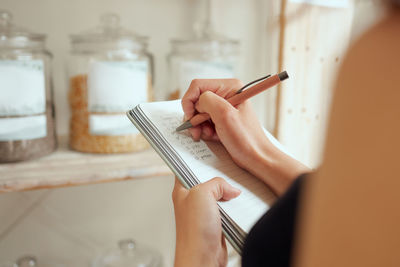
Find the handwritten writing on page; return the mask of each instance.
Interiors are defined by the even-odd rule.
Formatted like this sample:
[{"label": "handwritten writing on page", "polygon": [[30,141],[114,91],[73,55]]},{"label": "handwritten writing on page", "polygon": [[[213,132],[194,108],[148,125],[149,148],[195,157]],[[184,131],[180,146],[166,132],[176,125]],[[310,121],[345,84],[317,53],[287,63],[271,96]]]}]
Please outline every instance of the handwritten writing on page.
[{"label": "handwritten writing on page", "polygon": [[215,177],[223,177],[228,183],[242,191],[239,197],[227,202],[218,202],[222,209],[247,233],[255,223],[266,211],[275,198],[274,195],[265,184],[255,177],[235,164],[223,146],[217,142],[203,142],[205,141],[194,142],[187,132],[176,132],[175,129],[182,123],[183,113],[179,101],[170,101],[159,103],[150,103],[145,105],[141,105],[141,109],[159,130],[165,138],[193,172],[200,182],[205,182]]}]

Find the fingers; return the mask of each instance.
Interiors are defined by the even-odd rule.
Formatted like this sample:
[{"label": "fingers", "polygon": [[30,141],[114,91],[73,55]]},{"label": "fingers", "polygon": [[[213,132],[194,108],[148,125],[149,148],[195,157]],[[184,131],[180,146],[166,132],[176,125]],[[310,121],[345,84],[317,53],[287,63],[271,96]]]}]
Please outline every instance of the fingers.
[{"label": "fingers", "polygon": [[209,121],[207,121],[197,126],[188,129],[194,141],[198,141],[201,139],[208,141],[219,141],[218,135],[216,134],[213,123]]},{"label": "fingers", "polygon": [[[195,114],[196,110],[196,103],[198,103],[200,97],[203,96],[203,92],[208,92],[213,95],[218,96],[223,100],[224,98],[228,98],[234,95],[238,89],[243,86],[239,80],[235,79],[197,79],[193,80],[188,90],[185,94],[182,100],[182,105],[185,115],[185,120],[189,119]],[[199,141],[200,139],[214,141],[219,141],[219,138],[215,131],[213,124],[206,122],[199,126],[189,129],[190,134],[195,141]],[[209,109],[207,105],[205,106],[205,110],[209,110],[214,113],[211,117],[216,117],[221,109],[228,108],[224,105],[229,103],[222,103],[217,102],[213,107],[219,104],[223,108],[215,109]],[[206,98],[210,101],[214,100]]]},{"label": "fingers", "polygon": [[218,201],[223,200],[227,201],[232,199],[235,198],[240,195],[241,191],[238,189],[232,186],[228,183],[222,178],[218,177],[216,177],[200,185],[199,186],[200,190],[205,190],[209,192],[213,195],[214,199]]},{"label": "fingers", "polygon": [[200,96],[203,92],[210,91],[224,98],[232,96],[236,91],[242,87],[242,83],[236,79],[197,79],[192,81],[187,91],[182,99],[182,107],[185,114],[185,119],[190,119],[195,113],[195,104],[198,100]]},{"label": "fingers", "polygon": [[199,141],[202,133],[201,125],[196,126],[191,128],[189,128],[189,131],[194,141]]},{"label": "fingers", "polygon": [[232,114],[237,112],[237,109],[234,107],[227,101],[223,98],[213,93],[209,92],[205,92],[200,96],[199,100],[196,105],[196,109],[200,112],[204,113],[208,113],[210,116],[212,121],[217,125],[228,122],[229,118]]},{"label": "fingers", "polygon": [[184,187],[178,179],[179,178],[175,177],[175,181],[174,188],[172,194],[172,198],[174,203],[180,202],[180,200],[185,198],[188,193],[188,190],[185,188]]},{"label": "fingers", "polygon": [[[243,86],[240,86],[240,88],[235,88],[231,89],[229,93],[223,98],[228,99],[231,97],[235,95],[238,90],[239,89]],[[240,83],[241,85],[241,82]]]},{"label": "fingers", "polygon": [[172,197],[174,204],[178,203],[182,200],[186,198],[186,197],[193,189],[198,192],[211,194],[216,201],[222,200],[227,201],[235,198],[240,195],[241,191],[238,189],[232,186],[228,183],[222,178],[216,177],[204,183],[198,185],[194,187],[190,190],[188,190],[182,186],[181,182],[175,177],[175,183],[172,195]]},{"label": "fingers", "polygon": [[201,139],[206,140],[214,140],[214,136],[216,136],[216,135],[215,131],[214,126],[211,122],[208,121],[202,124],[201,125]]},{"label": "fingers", "polygon": [[255,113],[251,104],[250,100],[245,100],[245,101],[235,107],[240,111],[243,111],[243,113],[249,113],[247,112]]}]

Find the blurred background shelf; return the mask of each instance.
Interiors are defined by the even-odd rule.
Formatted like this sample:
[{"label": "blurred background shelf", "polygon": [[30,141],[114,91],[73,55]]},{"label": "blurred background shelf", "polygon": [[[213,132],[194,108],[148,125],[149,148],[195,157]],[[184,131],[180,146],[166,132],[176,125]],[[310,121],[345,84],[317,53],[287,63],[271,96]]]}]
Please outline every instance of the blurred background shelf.
[{"label": "blurred background shelf", "polygon": [[133,153],[105,155],[101,154],[89,154],[72,151],[68,147],[66,138],[61,138],[58,150],[50,155],[35,160],[24,162],[4,164],[0,164],[0,193],[9,192],[61,187],[82,185],[146,178],[163,176],[172,174],[168,167],[164,163],[160,157],[151,149]]}]

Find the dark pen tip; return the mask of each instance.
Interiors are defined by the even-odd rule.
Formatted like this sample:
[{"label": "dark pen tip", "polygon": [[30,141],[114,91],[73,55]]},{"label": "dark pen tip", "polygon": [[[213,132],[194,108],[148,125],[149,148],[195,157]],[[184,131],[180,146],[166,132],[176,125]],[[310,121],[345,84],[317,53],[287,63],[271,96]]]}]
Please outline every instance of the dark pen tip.
[{"label": "dark pen tip", "polygon": [[183,124],[176,128],[176,132],[177,132],[193,127],[190,121],[187,121],[183,123]]},{"label": "dark pen tip", "polygon": [[289,77],[286,71],[284,71],[280,73],[279,72],[278,76],[281,82],[282,81],[286,79],[289,78]]}]

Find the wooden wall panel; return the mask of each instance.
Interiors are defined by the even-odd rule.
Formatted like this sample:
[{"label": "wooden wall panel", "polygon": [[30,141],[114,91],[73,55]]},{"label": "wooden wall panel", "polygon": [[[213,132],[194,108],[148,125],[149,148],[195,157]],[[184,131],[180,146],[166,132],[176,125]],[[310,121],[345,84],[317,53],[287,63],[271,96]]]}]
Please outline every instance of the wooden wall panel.
[{"label": "wooden wall panel", "polygon": [[[262,43],[262,49],[260,49],[260,57],[263,58],[261,68],[266,74],[270,73],[273,74],[279,71],[278,62],[279,64],[279,37],[281,28],[279,23],[281,5],[280,1],[271,1],[259,0],[259,17],[263,27],[260,36],[260,43]],[[260,95],[265,98],[265,105],[262,111],[265,113],[263,124],[272,134],[275,127],[276,104],[277,92],[277,87],[268,90],[264,93]]]},{"label": "wooden wall panel", "polygon": [[276,123],[277,129],[277,138],[299,159],[311,167],[317,166],[321,159],[320,154],[324,140],[324,136],[332,91],[335,81],[336,72],[344,55],[349,43],[353,12],[353,5],[350,3],[348,8],[331,8],[312,5],[287,2],[285,13],[285,31],[283,48],[282,68],[288,71],[290,78],[281,85],[281,97],[278,108],[280,114],[279,119]]}]

